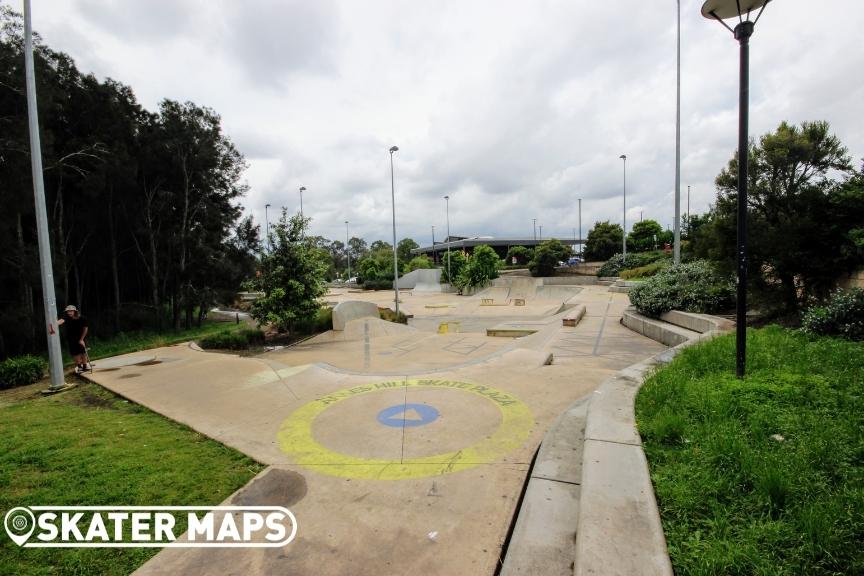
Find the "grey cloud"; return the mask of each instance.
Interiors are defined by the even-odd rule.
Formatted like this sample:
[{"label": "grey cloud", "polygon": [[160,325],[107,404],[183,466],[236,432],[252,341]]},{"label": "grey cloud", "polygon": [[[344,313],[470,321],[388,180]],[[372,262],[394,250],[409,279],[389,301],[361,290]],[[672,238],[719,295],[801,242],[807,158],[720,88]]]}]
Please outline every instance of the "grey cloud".
[{"label": "grey cloud", "polygon": [[331,72],[335,68],[333,45],[338,39],[339,17],[331,2],[324,0],[251,0],[242,2],[230,2],[225,8],[223,15],[224,43],[222,47],[227,56],[236,60],[246,72],[253,82],[273,88],[286,88],[289,76],[295,73],[302,72],[314,75]]}]

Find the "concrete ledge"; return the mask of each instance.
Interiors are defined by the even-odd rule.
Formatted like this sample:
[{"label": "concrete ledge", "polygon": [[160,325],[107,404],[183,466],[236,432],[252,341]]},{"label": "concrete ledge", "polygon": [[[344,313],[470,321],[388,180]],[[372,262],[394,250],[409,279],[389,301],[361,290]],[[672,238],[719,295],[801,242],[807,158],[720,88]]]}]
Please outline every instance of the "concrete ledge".
[{"label": "concrete ledge", "polygon": [[586,312],[586,305],[578,305],[577,307],[570,310],[562,317],[562,322],[563,326],[569,327],[573,327],[577,326],[579,322],[584,316]]},{"label": "concrete ledge", "polygon": [[674,310],[664,313],[659,317],[663,321],[702,334],[714,331],[731,331],[736,324],[730,320],[714,316],[684,312]]},{"label": "concrete ledge", "polygon": [[369,317],[380,318],[379,314],[378,307],[375,303],[363,301],[345,301],[336,305],[333,309],[332,316],[333,330],[340,331],[344,331],[346,325],[349,321],[361,318]]},{"label": "concrete ledge", "polygon": [[586,439],[583,457],[584,465],[577,537],[575,575],[580,576],[595,575],[672,576],[672,569],[645,456],[641,446]]},{"label": "concrete ledge", "polygon": [[684,328],[659,320],[649,318],[638,313],[634,307],[631,307],[623,312],[621,323],[630,329],[654,340],[671,347],[677,346],[699,336],[698,332]]},{"label": "concrete ledge", "polygon": [[587,401],[583,400],[573,405],[559,417],[547,433],[540,447],[518,515],[501,572],[501,576],[526,575],[572,576],[574,568],[575,532],[578,521],[581,494],[582,456],[583,437],[587,407]]}]

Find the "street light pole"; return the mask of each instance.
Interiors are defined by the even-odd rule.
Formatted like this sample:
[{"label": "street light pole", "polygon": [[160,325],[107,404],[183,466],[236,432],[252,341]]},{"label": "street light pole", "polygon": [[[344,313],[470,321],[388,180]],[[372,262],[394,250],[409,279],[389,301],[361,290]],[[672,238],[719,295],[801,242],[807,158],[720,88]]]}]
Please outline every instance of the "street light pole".
[{"label": "street light pole", "polygon": [[350,283],[351,273],[350,247],[349,230],[349,221],[345,220],[346,230],[346,246],[347,268],[347,279]]},{"label": "street light pole", "polygon": [[267,250],[268,254],[270,251],[269,228],[269,207],[272,206],[268,203],[269,204],[265,204],[265,229]]},{"label": "street light pole", "polygon": [[619,158],[623,160],[623,234],[622,247],[623,257],[626,262],[627,253],[626,240],[627,233],[626,230],[626,161],[627,157],[626,154],[621,154]]},{"label": "street light pole", "polygon": [[449,195],[444,196],[446,204],[447,240],[447,266],[448,282],[452,288],[453,284],[451,275],[450,252],[450,245],[451,241],[450,234],[449,211]]},{"label": "street light pole", "polygon": [[[701,11],[704,18],[715,19],[732,32],[739,45],[739,131],[738,154],[737,233],[737,292],[736,315],[736,377],[744,378],[746,365],[747,234],[748,157],[749,149],[748,135],[749,123],[749,40],[759,19],[770,0],[707,0],[703,5]],[[740,21],[733,30],[722,20],[736,17]],[[759,8],[755,21],[749,21],[750,12]]]},{"label": "street light pole", "polygon": [[532,219],[533,223],[533,238],[536,244],[537,236],[537,229],[536,218],[534,218]]},{"label": "street light pole", "polygon": [[26,89],[31,155],[31,166],[33,181],[43,301],[43,308],[45,317],[51,382],[49,390],[55,392],[64,389],[67,385],[64,380],[61,349],[59,339],[59,327],[57,323],[57,307],[54,287],[53,270],[44,186],[41,147],[36,96],[34,61],[32,39],[32,17],[30,0],[24,0],[25,37],[25,65]]},{"label": "street light pole", "polygon": [[539,225],[539,239],[541,243],[542,241],[542,225]]},{"label": "street light pole", "polygon": [[681,85],[680,78],[681,74],[680,69],[681,52],[680,48],[681,44],[680,11],[680,0],[677,0],[677,57],[676,80],[676,156],[675,179],[675,207],[673,263],[677,267],[680,263],[681,240],[680,229],[680,101]]},{"label": "street light pole", "polygon": [[301,219],[303,216],[303,192],[307,189],[303,186],[302,185],[299,189],[300,195],[300,211]]},{"label": "street light pole", "polygon": [[433,264],[437,264],[437,260],[435,246],[435,226],[433,225],[431,226],[432,234],[432,242],[433,260]]},{"label": "street light pole", "polygon": [[582,219],[581,208],[582,200],[581,197],[578,201],[578,212],[579,234],[579,250],[580,260],[583,255],[583,247],[584,243],[582,241]]},{"label": "street light pole", "polygon": [[393,245],[394,279],[395,309],[397,322],[399,319],[399,297],[398,282],[399,278],[398,269],[398,261],[396,239],[395,201],[395,180],[394,171],[393,154],[400,149],[395,145],[389,148],[391,164],[391,188],[392,210]]},{"label": "street light pole", "polygon": [[690,238],[691,223],[690,218],[690,190],[692,186],[688,185],[687,190],[687,233],[688,241]]}]

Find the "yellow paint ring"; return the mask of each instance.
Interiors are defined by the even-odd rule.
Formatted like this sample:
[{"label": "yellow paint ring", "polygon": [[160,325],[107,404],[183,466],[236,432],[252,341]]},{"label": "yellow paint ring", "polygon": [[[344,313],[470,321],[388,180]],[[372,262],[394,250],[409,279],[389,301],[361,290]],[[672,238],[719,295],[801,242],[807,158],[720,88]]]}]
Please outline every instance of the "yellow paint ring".
[{"label": "yellow paint ring", "polygon": [[[329,475],[347,478],[392,480],[419,478],[452,473],[495,461],[524,444],[530,436],[534,422],[529,408],[514,396],[488,386],[448,380],[414,379],[382,382],[340,390],[302,406],[283,422],[277,435],[280,448],[298,464]],[[461,390],[483,397],[497,406],[503,416],[498,429],[489,437],[461,450],[430,456],[399,461],[361,458],[332,451],[313,439],[312,422],[327,408],[341,401],[360,395],[385,390],[399,389],[405,387]]]}]

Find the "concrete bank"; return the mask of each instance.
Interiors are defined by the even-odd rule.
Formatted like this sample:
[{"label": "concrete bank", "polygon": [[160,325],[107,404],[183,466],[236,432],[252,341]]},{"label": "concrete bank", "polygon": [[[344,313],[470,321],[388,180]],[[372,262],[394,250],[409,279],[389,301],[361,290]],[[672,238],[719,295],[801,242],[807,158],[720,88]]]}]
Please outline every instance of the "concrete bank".
[{"label": "concrete bank", "polygon": [[672,347],[648,359],[625,368],[603,382],[590,397],[571,406],[548,431],[539,450],[516,521],[501,573],[506,576],[515,574],[638,575],[672,576],[672,571],[649,471],[635,422],[635,397],[645,378],[658,366],[668,363],[686,346],[729,330],[735,325],[723,318],[674,311],[664,315],[662,320],[649,319],[630,308],[623,313],[621,323],[641,334]]}]

